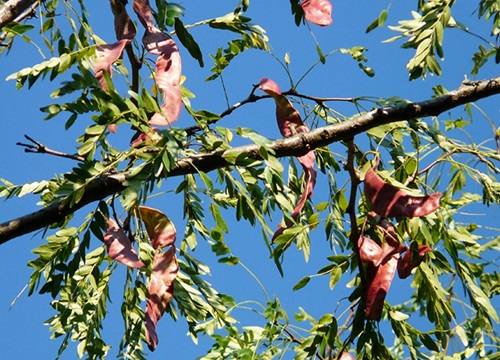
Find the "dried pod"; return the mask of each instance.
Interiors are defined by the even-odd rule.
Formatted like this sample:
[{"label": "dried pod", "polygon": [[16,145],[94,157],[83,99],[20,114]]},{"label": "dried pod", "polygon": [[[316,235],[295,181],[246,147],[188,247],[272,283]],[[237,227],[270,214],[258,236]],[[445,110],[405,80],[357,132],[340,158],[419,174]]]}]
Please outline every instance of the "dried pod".
[{"label": "dried pod", "polygon": [[411,217],[419,217],[427,215],[438,209],[440,205],[441,194],[437,193],[425,196],[413,196],[389,183],[385,182],[373,169],[369,169],[366,173],[364,183],[364,190],[367,200],[370,204],[373,211],[382,216],[387,217],[394,217],[398,216]]}]

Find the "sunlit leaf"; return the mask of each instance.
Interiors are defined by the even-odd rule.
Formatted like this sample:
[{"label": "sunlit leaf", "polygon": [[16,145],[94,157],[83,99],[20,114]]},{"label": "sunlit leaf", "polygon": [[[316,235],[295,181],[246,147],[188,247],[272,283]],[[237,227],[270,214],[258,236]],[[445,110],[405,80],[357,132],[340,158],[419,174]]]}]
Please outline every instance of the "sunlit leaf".
[{"label": "sunlit leaf", "polygon": [[308,284],[310,282],[311,278],[310,276],[306,276],[304,277],[295,284],[293,288],[294,291],[298,290],[302,288]]}]

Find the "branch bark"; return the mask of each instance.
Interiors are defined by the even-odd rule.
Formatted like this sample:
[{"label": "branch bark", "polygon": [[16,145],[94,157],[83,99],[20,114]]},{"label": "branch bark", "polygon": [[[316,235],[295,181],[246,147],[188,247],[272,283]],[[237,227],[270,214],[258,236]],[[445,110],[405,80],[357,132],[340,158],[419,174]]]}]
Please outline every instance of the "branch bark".
[{"label": "branch bark", "polygon": [[8,0],[4,5],[0,7],[0,29],[1,29],[8,24],[13,21],[26,10],[31,6],[40,0]]},{"label": "branch bark", "polygon": [[[352,118],[341,123],[335,124],[312,130],[306,133],[301,133],[289,138],[276,140],[268,146],[275,151],[276,157],[297,156],[303,155],[309,151],[335,142],[348,140],[372,128],[393,122],[415,119],[430,116],[436,116],[455,107],[495,95],[500,93],[500,76],[492,79],[474,82],[466,81],[457,89],[437,98],[420,102],[404,104],[389,108],[380,108]],[[98,178],[88,185],[82,198],[77,204],[71,207],[69,203],[63,201],[51,205],[36,212],[0,224],[0,244],[20,236],[46,227],[63,219],[86,205],[120,192],[125,188],[123,184],[127,178],[127,173],[120,173]],[[206,172],[232,165],[226,158],[229,153],[239,153],[247,158],[260,159],[258,145],[247,145],[228,150],[209,153],[180,159],[168,176],[180,176],[201,171]]]}]

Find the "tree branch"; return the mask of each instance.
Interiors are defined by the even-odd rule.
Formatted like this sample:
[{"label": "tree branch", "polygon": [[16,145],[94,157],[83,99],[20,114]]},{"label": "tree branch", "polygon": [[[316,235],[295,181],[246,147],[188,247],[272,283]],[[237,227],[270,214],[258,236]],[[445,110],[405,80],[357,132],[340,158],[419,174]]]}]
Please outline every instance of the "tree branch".
[{"label": "tree branch", "polygon": [[[24,19],[29,18],[36,17],[36,11],[35,11],[39,4],[35,3],[35,4],[31,5],[26,11],[14,19],[14,21],[19,22],[23,21]],[[0,46],[10,46],[12,39],[10,39],[10,41],[6,43],[2,42],[7,38],[8,32],[4,31],[0,36]]]},{"label": "tree branch", "polygon": [[8,24],[13,21],[26,10],[31,6],[40,0],[8,0],[4,5],[0,7],[0,29],[1,29]]},{"label": "tree branch", "polygon": [[35,145],[18,142],[17,141],[16,145],[24,147],[24,151],[26,152],[44,154],[48,154],[60,157],[67,158],[78,161],[82,162],[86,159],[76,154],[69,154],[54,150],[49,148],[43,144],[34,139],[27,135],[23,135],[26,139]]},{"label": "tree branch", "polygon": [[84,206],[107,197],[120,191],[124,188],[122,184],[126,179],[126,174],[116,174],[98,178],[88,185],[80,202],[71,207],[68,202],[62,201],[48,206],[38,211],[6,222],[0,225],[0,245],[9,240],[20,236],[46,227],[54,223],[61,221],[67,216],[75,212]]},{"label": "tree branch", "polygon": [[[313,149],[340,141],[346,141],[372,128],[393,122],[414,119],[429,116],[436,116],[455,107],[500,93],[500,77],[488,80],[473,82],[464,82],[458,89],[437,98],[420,102],[400,105],[390,108],[380,108],[354,117],[343,122],[319,128],[284,139],[279,139],[268,145],[275,153],[275,157],[298,156],[303,155]],[[88,185],[82,198],[76,205],[72,206],[67,202],[63,201],[53,204],[34,213],[8,221],[0,225],[0,245],[12,239],[61,221],[66,217],[86,205],[120,192],[125,188],[123,184],[127,178],[127,172],[99,177]],[[171,171],[168,176],[180,176],[200,171],[207,172],[220,168],[233,165],[226,160],[228,153],[239,153],[243,156],[253,159],[260,159],[258,145],[247,145],[227,150],[209,153],[180,159]]]}]

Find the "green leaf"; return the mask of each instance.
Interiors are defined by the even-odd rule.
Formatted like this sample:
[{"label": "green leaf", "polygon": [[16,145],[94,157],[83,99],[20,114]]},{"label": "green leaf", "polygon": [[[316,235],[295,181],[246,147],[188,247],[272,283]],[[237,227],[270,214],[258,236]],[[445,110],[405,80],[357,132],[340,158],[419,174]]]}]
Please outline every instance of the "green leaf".
[{"label": "green leaf", "polygon": [[64,228],[60,230],[57,231],[55,235],[60,238],[65,237],[70,237],[75,235],[76,233],[77,235],[78,229],[75,227],[67,227],[69,228]]},{"label": "green leaf", "polygon": [[371,32],[373,30],[378,27],[380,28],[383,27],[386,21],[388,15],[388,11],[385,9],[381,11],[378,17],[374,20],[370,24],[365,31],[367,33]]},{"label": "green leaf", "polygon": [[326,63],[326,58],[323,53],[319,45],[316,45],[316,50],[319,56],[319,58],[321,63],[324,64]]},{"label": "green leaf", "polygon": [[211,203],[210,204],[210,210],[217,225],[217,226],[225,232],[228,233],[228,228],[226,223],[222,215],[218,206],[213,202]]},{"label": "green leaf", "polygon": [[85,131],[87,135],[101,135],[106,129],[107,128],[103,125],[94,125],[87,127]]},{"label": "green leaf", "polygon": [[214,80],[220,76],[224,70],[236,56],[249,49],[256,49],[270,51],[268,40],[264,30],[260,26],[250,23],[250,19],[233,13],[221,17],[213,19],[209,22],[209,26],[213,28],[228,30],[242,35],[242,39],[236,39],[228,43],[229,46],[225,49],[219,48],[216,53],[210,55],[214,61],[214,67],[210,70],[213,74],[205,80],[210,81]]},{"label": "green leaf", "polygon": [[379,20],[378,25],[379,27],[383,27],[387,19],[388,14],[388,10],[384,9],[385,10],[382,10],[379,16]]},{"label": "green leaf", "polygon": [[95,138],[91,137],[93,138],[90,138],[83,143],[83,145],[78,148],[78,155],[83,156],[88,154],[96,149],[96,145]]},{"label": "green leaf", "polygon": [[32,182],[34,183],[29,183],[22,186],[21,190],[17,196],[20,197],[24,196],[24,195],[32,193],[38,188],[39,184],[38,182]]},{"label": "green leaf", "polygon": [[241,155],[241,151],[237,150],[230,149],[225,151],[224,152],[222,155],[223,158],[228,162],[232,164],[236,164],[237,162],[238,157]]},{"label": "green leaf", "polygon": [[334,267],[333,267],[330,275],[329,284],[330,290],[332,290],[341,278],[342,274],[342,270],[341,267],[337,266],[336,266]]},{"label": "green leaf", "polygon": [[375,71],[370,67],[364,66],[363,64],[359,63],[359,66],[367,76],[371,77],[375,76]]},{"label": "green leaf", "polygon": [[[70,67],[75,64],[80,62],[84,57],[88,57],[94,54],[95,50],[94,46],[90,47],[86,47],[74,52],[64,53],[59,57],[55,57],[38,64],[30,68],[25,68],[8,76],[6,80],[10,80],[17,79],[17,86],[19,90],[23,85],[27,79],[30,87],[37,81],[40,76],[44,76],[53,71],[54,70],[56,75],[59,75],[63,73]],[[50,80],[53,80],[52,76]]]},{"label": "green leaf", "polygon": [[379,17],[378,17],[372,21],[368,26],[365,31],[367,33],[371,32],[372,31],[379,26]]},{"label": "green leaf", "polygon": [[311,278],[310,276],[305,276],[293,287],[293,291],[296,291],[304,287],[310,282]]},{"label": "green leaf", "polygon": [[237,133],[241,136],[249,139],[254,143],[259,146],[263,146],[271,143],[271,140],[270,140],[262,135],[251,129],[242,127],[238,127],[237,129]]},{"label": "green leaf", "polygon": [[235,256],[231,256],[227,257],[219,258],[218,261],[220,263],[222,263],[233,266],[238,264],[239,262],[239,258]]},{"label": "green leaf", "polygon": [[393,320],[398,321],[406,321],[409,317],[409,315],[401,312],[399,311],[391,311],[390,310],[389,315]]},{"label": "green leaf", "polygon": [[199,46],[190,33],[189,33],[180,19],[176,16],[174,24],[176,33],[179,39],[189,52],[192,57],[198,60],[200,67],[204,67],[203,56]]},{"label": "green leaf", "polygon": [[454,329],[454,330],[456,334],[459,338],[462,343],[463,346],[467,346],[469,341],[468,340],[466,333],[463,327],[459,325],[457,325]]}]

